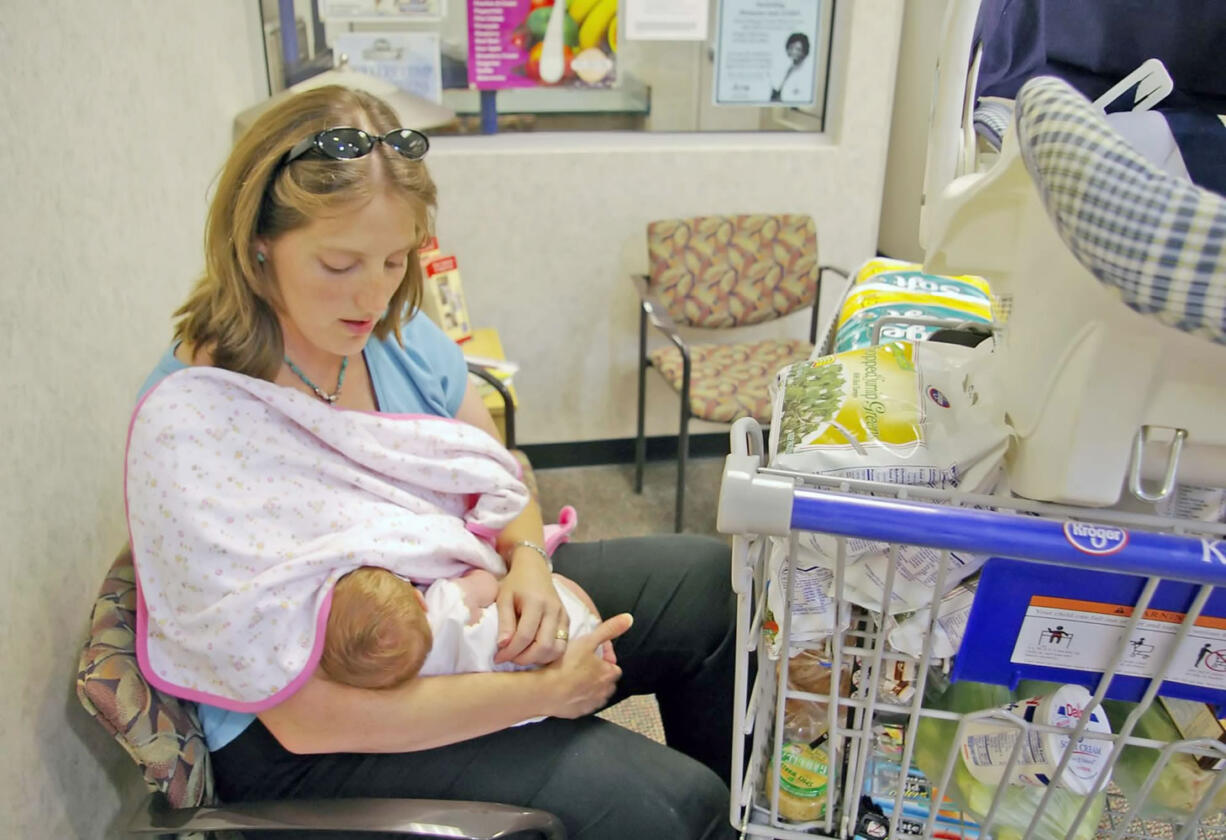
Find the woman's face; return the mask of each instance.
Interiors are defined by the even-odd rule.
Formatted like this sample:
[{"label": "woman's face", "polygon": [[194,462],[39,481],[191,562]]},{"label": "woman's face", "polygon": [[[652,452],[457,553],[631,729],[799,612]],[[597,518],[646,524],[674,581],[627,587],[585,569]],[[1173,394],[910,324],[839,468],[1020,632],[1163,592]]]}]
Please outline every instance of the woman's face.
[{"label": "woman's face", "polygon": [[786,46],[786,50],[787,54],[794,64],[799,64],[805,57],[805,49],[803,44],[798,41],[794,41]]},{"label": "woman's face", "polygon": [[320,353],[347,356],[361,351],[396,289],[404,279],[411,248],[420,241],[413,214],[407,203],[383,190],[365,205],[356,205],[336,215],[316,219],[305,226],[279,236],[266,246],[279,288],[282,304],[278,312],[287,356],[300,358]]}]

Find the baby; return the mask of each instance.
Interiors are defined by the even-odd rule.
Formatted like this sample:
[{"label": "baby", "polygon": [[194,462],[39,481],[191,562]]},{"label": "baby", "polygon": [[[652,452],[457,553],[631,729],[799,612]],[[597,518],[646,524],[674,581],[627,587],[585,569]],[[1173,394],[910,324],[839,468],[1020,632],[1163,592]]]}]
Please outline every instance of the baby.
[{"label": "baby", "polygon": [[[498,615],[495,603],[499,581],[492,573],[477,568],[455,578],[437,580],[428,587],[424,596],[412,583],[387,570],[374,567],[362,567],[340,578],[334,586],[320,665],[326,675],[335,682],[363,688],[393,688],[418,675],[427,675],[517,669],[513,663],[493,663],[497,649]],[[591,631],[600,623],[595,606],[579,585],[554,573],[554,584],[569,617],[568,633],[571,639]]]}]

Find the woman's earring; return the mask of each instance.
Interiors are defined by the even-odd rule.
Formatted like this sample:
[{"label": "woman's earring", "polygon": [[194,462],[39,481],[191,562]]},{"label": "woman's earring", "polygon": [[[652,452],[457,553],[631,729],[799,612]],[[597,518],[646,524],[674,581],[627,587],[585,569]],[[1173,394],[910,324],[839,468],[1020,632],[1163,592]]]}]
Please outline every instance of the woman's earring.
[{"label": "woman's earring", "polygon": [[266,258],[265,254],[261,251],[257,251],[256,258],[257,262],[262,265],[266,263]]}]

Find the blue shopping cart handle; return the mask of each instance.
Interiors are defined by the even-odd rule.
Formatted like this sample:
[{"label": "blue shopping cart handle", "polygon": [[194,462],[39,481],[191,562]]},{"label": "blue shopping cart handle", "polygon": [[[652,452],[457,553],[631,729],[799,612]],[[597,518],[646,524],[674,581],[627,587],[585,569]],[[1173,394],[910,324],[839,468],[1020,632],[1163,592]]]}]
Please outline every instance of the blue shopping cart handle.
[{"label": "blue shopping cart handle", "polygon": [[1105,571],[1149,575],[1204,584],[1226,585],[1226,540],[1213,540],[1079,521],[1062,521],[1016,513],[973,509],[803,488],[795,489],[791,515],[791,528],[842,536],[1070,565]]}]

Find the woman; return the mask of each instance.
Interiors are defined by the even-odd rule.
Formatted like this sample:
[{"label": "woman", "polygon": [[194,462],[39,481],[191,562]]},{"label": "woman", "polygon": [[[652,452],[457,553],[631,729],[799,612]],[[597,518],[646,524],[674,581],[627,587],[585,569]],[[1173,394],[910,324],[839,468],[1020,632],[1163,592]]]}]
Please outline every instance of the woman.
[{"label": "woman", "polygon": [[[734,630],[726,545],[712,538],[666,537],[563,545],[553,557],[555,568],[586,590],[607,620],[591,635],[569,640],[544,551],[540,510],[533,503],[497,536],[497,547],[510,565],[498,591],[500,661],[545,666],[535,670],[428,677],[388,690],[361,689],[330,682],[318,671],[282,703],[254,716],[200,706],[220,798],[231,801],[304,797],[413,797],[490,800],[541,808],[559,815],[573,838],[732,837],[727,815]],[[223,169],[207,219],[205,273],[177,314],[176,339],[144,386],[188,365],[215,365],[302,391],[342,409],[451,416],[497,435],[491,419],[470,383],[460,349],[416,310],[423,284],[416,250],[429,234],[436,191],[421,159],[429,145],[422,135],[400,128],[390,107],[365,93],[328,86],[298,95],[269,109],[238,142]],[[590,714],[630,694],[656,693],[670,749]],[[616,638],[617,665],[592,655],[597,645]],[[539,714],[549,718],[535,726],[514,728],[513,723]]]},{"label": "woman", "polygon": [[772,86],[770,101],[777,102],[807,104],[811,100],[814,76],[812,64],[807,61],[810,51],[810,42],[808,36],[802,33],[793,33],[786,41],[785,48],[787,63],[781,74],[778,83]]}]

